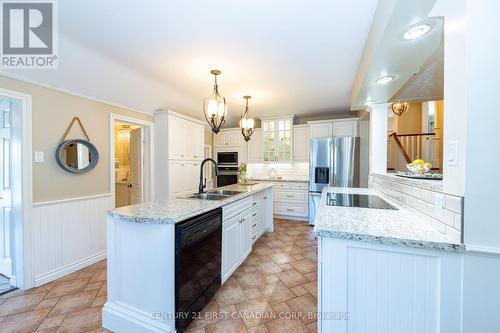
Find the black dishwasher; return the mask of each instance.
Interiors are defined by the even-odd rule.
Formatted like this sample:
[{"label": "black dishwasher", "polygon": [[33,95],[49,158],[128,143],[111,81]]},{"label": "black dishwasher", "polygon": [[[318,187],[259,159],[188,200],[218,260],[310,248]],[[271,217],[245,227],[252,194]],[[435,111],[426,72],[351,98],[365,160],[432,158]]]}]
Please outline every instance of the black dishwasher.
[{"label": "black dishwasher", "polygon": [[204,308],[216,291],[220,288],[221,281],[222,211],[222,208],[218,208],[175,225],[175,286],[176,330],[181,333],[189,324],[195,315]]}]

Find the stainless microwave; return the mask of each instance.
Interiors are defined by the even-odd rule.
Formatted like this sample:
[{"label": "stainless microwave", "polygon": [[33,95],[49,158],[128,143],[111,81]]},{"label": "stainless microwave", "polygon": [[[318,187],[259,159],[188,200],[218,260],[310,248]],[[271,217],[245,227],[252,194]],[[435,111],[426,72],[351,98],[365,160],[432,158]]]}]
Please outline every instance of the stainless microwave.
[{"label": "stainless microwave", "polygon": [[231,152],[223,151],[225,152],[219,151],[221,152],[217,152],[217,163],[221,166],[238,166],[238,152]]}]

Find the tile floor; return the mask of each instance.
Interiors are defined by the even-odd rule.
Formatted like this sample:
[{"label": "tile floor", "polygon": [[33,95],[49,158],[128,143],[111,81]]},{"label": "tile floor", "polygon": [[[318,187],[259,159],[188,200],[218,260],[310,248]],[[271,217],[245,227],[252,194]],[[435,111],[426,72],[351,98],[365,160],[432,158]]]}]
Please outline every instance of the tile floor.
[{"label": "tile floor", "polygon": [[[187,333],[208,333],[225,332],[232,333],[247,332],[251,333],[264,332],[316,332],[316,322],[310,315],[315,314],[317,307],[317,288],[316,284],[317,268],[317,245],[310,226],[305,223],[281,220],[275,220],[275,232],[263,235],[253,246],[253,251],[246,260],[222,287],[200,315],[190,326]],[[102,261],[84,269],[42,286],[26,291],[16,290],[0,297],[0,333],[12,332],[20,333],[27,332],[110,332],[101,328],[101,309],[106,300],[106,262]]]}]

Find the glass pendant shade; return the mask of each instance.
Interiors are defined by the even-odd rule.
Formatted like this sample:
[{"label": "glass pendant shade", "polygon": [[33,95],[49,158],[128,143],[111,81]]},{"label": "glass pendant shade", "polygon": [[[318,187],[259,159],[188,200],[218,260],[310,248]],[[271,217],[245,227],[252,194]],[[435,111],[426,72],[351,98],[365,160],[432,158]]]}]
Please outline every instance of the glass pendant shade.
[{"label": "glass pendant shade", "polygon": [[219,94],[217,80],[217,76],[222,73],[218,70],[212,70],[211,72],[214,76],[214,89],[210,97],[204,99],[204,113],[206,120],[211,127],[212,131],[216,134],[219,132],[226,119],[227,115],[227,106],[225,98]]},{"label": "glass pendant shade", "polygon": [[246,100],[246,104],[245,111],[241,117],[240,120],[240,126],[242,134],[246,142],[247,141],[248,142],[254,130],[254,119],[250,117],[248,107],[248,100],[252,97],[250,96],[243,96]]}]

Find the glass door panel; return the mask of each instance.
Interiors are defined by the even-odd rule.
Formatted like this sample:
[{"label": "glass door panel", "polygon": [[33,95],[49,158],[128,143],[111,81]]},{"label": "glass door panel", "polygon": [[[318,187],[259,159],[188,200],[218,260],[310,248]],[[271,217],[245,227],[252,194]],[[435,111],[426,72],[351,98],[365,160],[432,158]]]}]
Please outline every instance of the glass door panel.
[{"label": "glass door panel", "polygon": [[291,120],[278,120],[278,136],[277,153],[279,161],[291,161],[291,154],[292,148],[291,144],[292,128]]},{"label": "glass door panel", "polygon": [[273,121],[262,121],[263,151],[264,161],[275,161],[276,157],[276,143],[275,122]]}]

